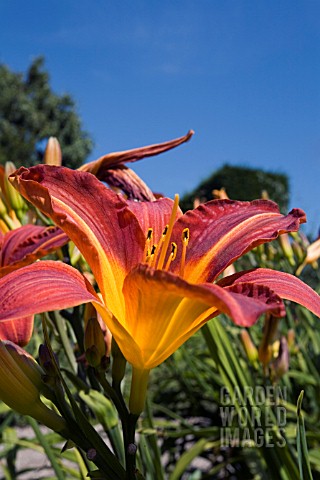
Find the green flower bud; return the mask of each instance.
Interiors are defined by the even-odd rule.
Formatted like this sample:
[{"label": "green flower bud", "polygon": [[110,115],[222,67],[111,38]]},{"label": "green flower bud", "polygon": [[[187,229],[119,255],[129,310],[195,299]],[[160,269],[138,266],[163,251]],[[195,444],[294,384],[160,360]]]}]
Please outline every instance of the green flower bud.
[{"label": "green flower bud", "polygon": [[62,431],[65,427],[65,423],[64,419],[51,410],[41,401],[40,396],[42,385],[42,369],[30,355],[20,347],[8,341],[0,341],[0,399],[11,408],[21,414],[25,415],[29,415],[56,431]]},{"label": "green flower bud", "polygon": [[246,329],[243,329],[240,334],[240,337],[244,348],[246,353],[249,360],[252,365],[256,364],[256,363],[258,359],[258,351],[254,344],[253,343],[249,333]]},{"label": "green flower bud", "polygon": [[5,178],[4,180],[5,194],[8,201],[13,210],[18,211],[22,210],[25,206],[25,203],[22,196],[19,193],[10,183],[8,179],[9,175],[10,175],[16,171],[16,166],[11,162],[6,162],[5,167]]},{"label": "green flower bud", "polygon": [[106,355],[106,346],[105,341],[104,334],[98,321],[96,317],[91,317],[88,321],[85,329],[84,340],[84,345],[85,353],[88,364],[94,367],[100,366],[102,360]]}]

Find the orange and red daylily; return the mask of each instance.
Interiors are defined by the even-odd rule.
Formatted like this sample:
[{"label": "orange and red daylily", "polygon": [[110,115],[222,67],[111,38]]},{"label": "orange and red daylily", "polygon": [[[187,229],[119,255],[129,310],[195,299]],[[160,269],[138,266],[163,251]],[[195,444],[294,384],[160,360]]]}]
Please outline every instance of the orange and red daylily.
[{"label": "orange and red daylily", "polygon": [[[282,297],[303,304],[316,314],[320,316],[320,297],[309,287],[293,276],[268,269],[260,269],[235,275],[213,284],[221,272],[236,259],[257,245],[273,240],[281,233],[298,230],[299,224],[305,221],[304,212],[296,208],[284,217],[273,202],[266,200],[243,202],[227,200],[213,200],[183,215],[175,201],[165,198],[150,202],[129,201],[109,190],[91,174],[58,167],[40,165],[29,169],[20,168],[10,179],[21,194],[55,222],[74,242],[87,260],[97,281],[102,301],[78,271],[59,262],[39,262],[8,275],[0,281],[2,310],[0,320],[19,318],[23,313],[30,314],[88,302],[92,302],[108,326],[124,355],[137,372],[145,372],[161,363],[209,319],[224,311],[237,325],[251,326],[262,313],[269,312],[279,317],[285,314]],[[32,303],[29,296],[32,290],[33,296]]]},{"label": "orange and red daylily", "polygon": [[[67,243],[69,239],[65,233],[56,226],[46,227],[29,224],[20,227],[5,234],[0,233],[0,278],[24,266],[28,265],[38,259],[54,251]],[[19,345],[26,345],[29,341],[31,337],[33,326],[33,315],[25,316],[22,311],[21,319],[9,320],[0,322],[0,339],[5,340],[9,340]]]}]

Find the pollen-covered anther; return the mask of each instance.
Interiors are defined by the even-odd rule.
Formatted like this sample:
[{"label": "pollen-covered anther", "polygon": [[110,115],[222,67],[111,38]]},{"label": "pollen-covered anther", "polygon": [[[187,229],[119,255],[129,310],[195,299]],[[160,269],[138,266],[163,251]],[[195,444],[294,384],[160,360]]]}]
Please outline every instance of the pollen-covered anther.
[{"label": "pollen-covered anther", "polygon": [[146,263],[150,264],[148,265],[150,266],[154,266],[155,259],[155,255],[157,251],[157,245],[155,244],[153,244],[152,247],[147,249],[146,258]]},{"label": "pollen-covered anther", "polygon": [[151,241],[153,236],[153,229],[151,228],[149,228],[147,233],[145,245],[143,258],[147,261],[148,257],[150,254]]},{"label": "pollen-covered anther", "polygon": [[190,237],[189,228],[185,228],[182,233],[182,241],[188,245],[189,239]]},{"label": "pollen-covered anther", "polygon": [[157,262],[160,254],[162,250],[163,245],[168,231],[168,225],[166,225],[163,231],[156,249],[154,253],[153,262],[155,268],[159,268],[157,266]]},{"label": "pollen-covered anther", "polygon": [[151,240],[153,235],[153,230],[154,229],[150,228],[148,230],[147,236],[147,240]]},{"label": "pollen-covered anther", "polygon": [[182,249],[180,267],[180,275],[183,279],[184,273],[185,263],[187,246],[188,246],[190,235],[189,228],[185,228],[182,233]]},{"label": "pollen-covered anther", "polygon": [[166,235],[168,231],[169,225],[166,225],[162,233],[162,234],[163,240]]},{"label": "pollen-covered anther", "polygon": [[171,251],[167,260],[164,270],[168,270],[172,261],[176,258],[177,252],[177,246],[175,242],[172,242],[171,245]]}]

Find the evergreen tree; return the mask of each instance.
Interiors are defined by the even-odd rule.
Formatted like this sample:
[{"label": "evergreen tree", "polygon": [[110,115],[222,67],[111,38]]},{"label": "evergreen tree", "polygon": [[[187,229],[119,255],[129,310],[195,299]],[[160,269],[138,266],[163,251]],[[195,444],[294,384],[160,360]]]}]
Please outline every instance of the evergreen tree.
[{"label": "evergreen tree", "polygon": [[279,204],[281,211],[286,211],[288,207],[289,197],[289,186],[288,177],[282,174],[266,172],[260,169],[256,169],[232,166],[226,164],[203,181],[191,192],[187,194],[182,198],[181,207],[185,210],[193,208],[193,203],[196,198],[203,202],[213,199],[213,190],[219,190],[224,187],[230,199],[239,200],[246,200],[250,201],[256,199],[261,198],[265,191],[269,198]]},{"label": "evergreen tree", "polygon": [[71,96],[66,94],[58,95],[51,90],[48,73],[44,68],[44,59],[40,57],[32,62],[25,75],[13,72],[5,65],[0,65],[0,164],[10,161],[14,162],[16,166],[30,166],[42,161],[47,139],[51,136],[58,137],[63,153],[63,164],[71,168],[76,168],[82,164],[92,149],[92,141],[87,132],[82,129],[81,122],[75,108],[75,104]]}]

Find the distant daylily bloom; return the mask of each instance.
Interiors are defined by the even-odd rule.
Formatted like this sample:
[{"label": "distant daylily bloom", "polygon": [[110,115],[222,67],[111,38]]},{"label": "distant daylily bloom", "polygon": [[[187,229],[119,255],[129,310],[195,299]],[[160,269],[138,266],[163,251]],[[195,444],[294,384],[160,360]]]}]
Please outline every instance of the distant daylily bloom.
[{"label": "distant daylily bloom", "polygon": [[[4,234],[0,233],[0,278],[7,275],[11,272],[31,263],[40,258],[54,251],[67,243],[69,239],[65,233],[56,226],[47,227],[28,224]],[[26,345],[29,341],[32,333],[33,323],[33,315],[24,316],[14,321],[11,320],[0,322],[0,339],[9,340],[20,345]]]},{"label": "distant daylily bloom", "polygon": [[[178,206],[178,199],[172,200],[164,198],[151,202],[128,201],[108,189],[91,174],[58,167],[40,165],[29,169],[21,167],[10,179],[21,194],[55,222],[77,246],[89,264],[99,287],[102,300],[77,270],[57,262],[41,262],[22,269],[7,276],[1,290],[1,319],[15,319],[23,312],[29,314],[57,308],[91,301],[106,323],[125,357],[133,365],[133,376],[143,384],[148,371],[165,360],[209,319],[224,311],[237,325],[251,326],[263,312],[268,312],[275,316],[282,316],[286,313],[281,298],[287,298],[303,305],[320,316],[320,297],[309,287],[293,276],[268,269],[260,269],[233,275],[213,284],[226,267],[257,245],[273,240],[281,233],[298,230],[299,224],[305,221],[304,212],[296,208],[286,216],[280,214],[277,205],[267,200],[244,202],[228,200],[213,200],[183,215]],[[44,276],[39,274],[40,267],[45,270]],[[30,291],[34,292],[30,302]]]}]

